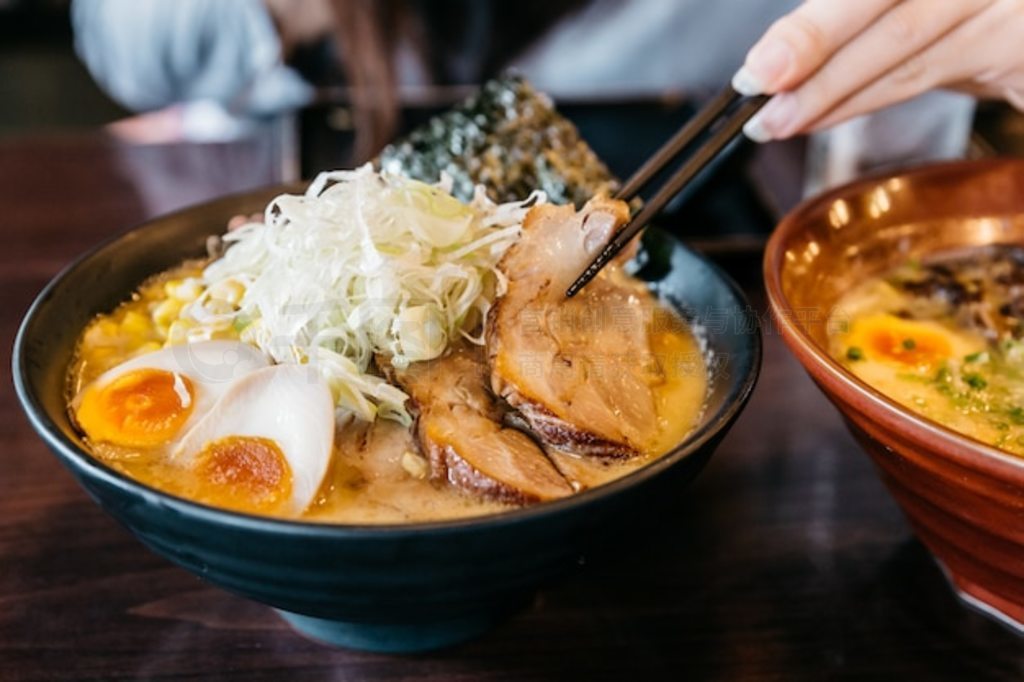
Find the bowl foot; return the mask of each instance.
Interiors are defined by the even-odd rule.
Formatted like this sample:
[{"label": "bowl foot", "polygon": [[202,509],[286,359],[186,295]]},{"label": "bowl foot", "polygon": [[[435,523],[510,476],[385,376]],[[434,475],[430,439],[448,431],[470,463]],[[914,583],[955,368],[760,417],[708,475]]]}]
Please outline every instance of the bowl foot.
[{"label": "bowl foot", "polygon": [[334,646],[383,653],[414,653],[430,651],[454,645],[473,638],[482,634],[510,615],[514,609],[503,609],[496,611],[472,614],[453,619],[432,622],[383,624],[325,619],[279,610],[280,616],[301,634],[319,642]]},{"label": "bowl foot", "polygon": [[951,571],[944,562],[936,558],[936,562],[939,566],[958,599],[966,606],[999,623],[1019,636],[1024,636],[1024,606],[1012,602]]}]

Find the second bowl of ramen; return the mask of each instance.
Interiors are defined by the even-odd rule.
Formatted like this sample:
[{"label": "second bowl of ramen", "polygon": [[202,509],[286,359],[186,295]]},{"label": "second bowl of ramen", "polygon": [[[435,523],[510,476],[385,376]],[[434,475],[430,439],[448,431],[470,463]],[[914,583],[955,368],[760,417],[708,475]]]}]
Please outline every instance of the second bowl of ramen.
[{"label": "second bowl of ramen", "polygon": [[1024,633],[1024,318],[1024,161],[1003,160],[936,165],[894,176],[871,178],[836,190],[803,204],[784,219],[768,245],[764,265],[769,300],[780,332],[806,370],[843,415],[854,436],[867,451],[922,542],[933,552],[963,600]]}]

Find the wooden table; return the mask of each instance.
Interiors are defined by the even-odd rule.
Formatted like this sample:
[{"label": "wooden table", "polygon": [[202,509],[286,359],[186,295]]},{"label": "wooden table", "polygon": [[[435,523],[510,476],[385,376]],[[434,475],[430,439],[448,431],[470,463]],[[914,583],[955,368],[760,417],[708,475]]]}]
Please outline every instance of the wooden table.
[{"label": "wooden table", "polygon": [[[658,541],[635,542],[611,556],[591,556],[575,576],[540,593],[530,608],[476,641],[430,655],[397,657],[331,649],[294,634],[271,610],[222,592],[149,552],[90,501],[31,431],[12,393],[8,354],[18,322],[35,294],[58,269],[88,246],[149,216],[224,193],[267,184],[279,177],[274,155],[259,145],[126,147],[88,136],[0,142],[0,354],[0,680],[192,678],[259,680],[305,679],[586,680],[696,679],[739,680],[845,679],[1014,680],[1024,679],[1024,641],[959,605],[836,414],[788,354],[770,326],[765,329],[766,355],[761,380],[749,406],[708,466],[669,517],[660,520]],[[756,256],[727,264],[744,281],[754,301],[761,301]]]}]

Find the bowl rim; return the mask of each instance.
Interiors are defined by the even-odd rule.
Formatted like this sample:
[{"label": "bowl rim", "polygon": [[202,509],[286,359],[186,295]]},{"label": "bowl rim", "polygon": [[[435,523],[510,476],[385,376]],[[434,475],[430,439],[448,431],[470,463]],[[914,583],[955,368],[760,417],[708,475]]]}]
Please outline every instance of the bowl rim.
[{"label": "bowl rim", "polygon": [[25,351],[30,327],[53,295],[67,278],[84,267],[96,256],[139,231],[156,224],[185,218],[191,214],[221,204],[229,205],[277,191],[294,191],[302,183],[283,183],[222,196],[150,218],[112,235],[85,251],[60,270],[37,295],[20,323],[13,345],[12,370],[16,395],[33,429],[77,477],[83,472],[122,492],[171,509],[190,517],[239,529],[323,538],[355,537],[371,539],[391,539],[427,533],[451,533],[491,529],[515,525],[581,505],[585,506],[645,482],[701,449],[737,417],[748,401],[760,372],[763,355],[760,321],[737,283],[704,255],[687,247],[678,237],[659,230],[660,234],[704,264],[727,290],[744,320],[744,337],[748,338],[749,361],[746,373],[708,421],[690,433],[677,447],[622,477],[596,487],[559,499],[489,514],[445,520],[407,523],[355,524],[270,517],[219,508],[172,494],[136,480],[95,458],[66,436],[49,415],[30,385]]},{"label": "bowl rim", "polygon": [[773,318],[788,345],[806,370],[813,375],[811,364],[833,381],[836,392],[845,392],[860,397],[879,415],[894,423],[905,423],[917,439],[929,441],[958,463],[972,469],[990,470],[1024,480],[1024,457],[1011,454],[911,411],[863,381],[839,363],[796,322],[795,312],[783,290],[781,276],[784,264],[784,245],[804,228],[806,216],[826,204],[859,195],[880,182],[892,179],[919,179],[931,176],[969,176],[977,172],[1008,166],[1019,166],[1024,170],[1024,159],[1004,158],[989,158],[977,160],[958,160],[930,163],[901,170],[895,173],[883,171],[870,174],[802,201],[782,218],[767,243],[762,264],[766,291]]}]

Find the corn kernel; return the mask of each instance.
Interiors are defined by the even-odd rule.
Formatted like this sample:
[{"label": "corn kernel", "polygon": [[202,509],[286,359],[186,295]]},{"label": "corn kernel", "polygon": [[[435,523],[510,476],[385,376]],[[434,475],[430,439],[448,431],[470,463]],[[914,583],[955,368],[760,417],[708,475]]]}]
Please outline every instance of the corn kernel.
[{"label": "corn kernel", "polygon": [[153,309],[152,316],[154,323],[160,328],[167,328],[178,316],[183,306],[182,302],[175,298],[168,298],[161,302]]},{"label": "corn kernel", "polygon": [[417,479],[425,479],[429,473],[429,464],[427,460],[421,456],[410,451],[405,451],[401,458],[401,465],[410,476]]},{"label": "corn kernel", "polygon": [[179,278],[173,278],[166,281],[163,286],[164,291],[167,296],[175,296],[175,290],[182,284],[183,280]]},{"label": "corn kernel", "polygon": [[99,333],[107,337],[116,337],[119,333],[120,329],[118,324],[111,319],[106,318],[101,320],[100,320],[95,328],[98,329]]},{"label": "corn kernel", "polygon": [[149,336],[152,331],[152,324],[145,316],[135,311],[128,311],[122,320],[120,326],[120,332],[140,339]]}]

